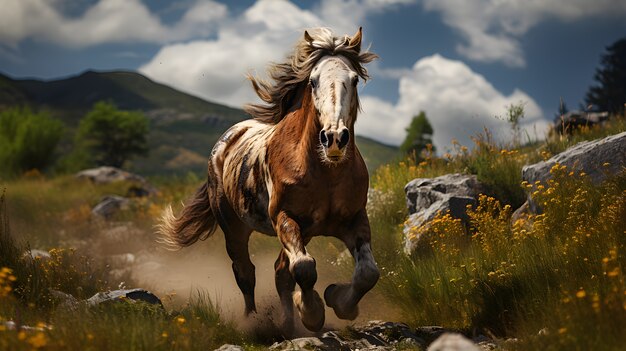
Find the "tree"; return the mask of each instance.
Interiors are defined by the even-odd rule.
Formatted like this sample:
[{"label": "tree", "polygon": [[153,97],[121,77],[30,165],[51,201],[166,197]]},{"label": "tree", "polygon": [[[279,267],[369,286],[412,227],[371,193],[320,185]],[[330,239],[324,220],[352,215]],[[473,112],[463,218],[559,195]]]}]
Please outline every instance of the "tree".
[{"label": "tree", "polygon": [[63,123],[50,117],[43,113],[34,113],[28,108],[15,107],[4,111],[0,113],[0,170],[5,175],[13,175],[35,169],[43,171],[53,163],[55,150],[62,136],[64,128]]},{"label": "tree", "polygon": [[432,143],[433,129],[427,118],[425,113],[422,110],[418,115],[413,117],[410,124],[406,129],[407,135],[403,143],[401,144],[400,149],[403,153],[408,154],[413,153],[417,159],[421,159],[421,153],[427,149],[427,145]]},{"label": "tree", "polygon": [[93,108],[80,122],[77,135],[77,145],[85,149],[95,164],[118,167],[122,167],[125,162],[133,156],[148,154],[146,137],[149,129],[146,117],[140,112],[118,110],[113,104],[104,102],[97,102]]},{"label": "tree", "polygon": [[626,100],[626,38],[623,38],[606,48],[606,52],[601,59],[601,65],[596,71],[594,78],[599,84],[591,87],[586,95],[586,101],[587,105],[593,105],[594,109],[611,113],[616,114],[624,112]]}]

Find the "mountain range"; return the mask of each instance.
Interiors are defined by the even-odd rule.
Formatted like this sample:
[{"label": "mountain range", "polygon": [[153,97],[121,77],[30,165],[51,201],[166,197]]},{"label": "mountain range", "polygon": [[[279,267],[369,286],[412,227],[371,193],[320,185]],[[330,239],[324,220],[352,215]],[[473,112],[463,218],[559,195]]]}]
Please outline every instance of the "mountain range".
[{"label": "mountain range", "polygon": [[[52,117],[62,120],[68,128],[60,152],[67,152],[72,146],[72,136],[81,118],[99,101],[113,102],[119,109],[142,111],[150,121],[150,132],[148,136],[149,156],[134,158],[129,166],[130,170],[146,175],[169,174],[184,174],[188,172],[204,172],[210,150],[221,134],[230,126],[249,117],[243,110],[207,101],[156,82],[136,72],[128,71],[109,71],[105,72],[87,71],[81,74],[67,78],[51,80],[27,79],[16,79],[0,73],[0,109],[16,106],[29,106],[32,110],[45,111]],[[371,172],[380,165],[398,156],[398,149],[371,139],[357,136],[357,143]]]}]

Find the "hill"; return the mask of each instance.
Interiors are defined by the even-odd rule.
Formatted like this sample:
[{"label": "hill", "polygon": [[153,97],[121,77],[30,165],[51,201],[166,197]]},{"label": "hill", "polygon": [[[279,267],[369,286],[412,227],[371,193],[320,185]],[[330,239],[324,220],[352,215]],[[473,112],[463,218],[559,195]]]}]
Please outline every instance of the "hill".
[{"label": "hill", "polygon": [[[231,125],[249,117],[242,110],[210,102],[156,82],[138,73],[129,71],[117,71],[105,72],[87,71],[79,75],[58,80],[14,79],[0,73],[0,109],[18,105],[26,105],[35,110],[46,110],[54,117],[63,120],[69,127],[62,150],[66,151],[70,148],[73,132],[79,121],[92,107],[96,102],[103,100],[113,102],[118,108],[126,110],[140,110],[150,119],[151,129],[148,139],[150,154],[146,157],[133,160],[131,170],[144,174],[162,174],[196,172],[204,172],[206,168],[206,160],[213,145],[220,135]],[[371,171],[396,156],[397,148],[376,142],[370,138],[357,137],[357,142]]]}]

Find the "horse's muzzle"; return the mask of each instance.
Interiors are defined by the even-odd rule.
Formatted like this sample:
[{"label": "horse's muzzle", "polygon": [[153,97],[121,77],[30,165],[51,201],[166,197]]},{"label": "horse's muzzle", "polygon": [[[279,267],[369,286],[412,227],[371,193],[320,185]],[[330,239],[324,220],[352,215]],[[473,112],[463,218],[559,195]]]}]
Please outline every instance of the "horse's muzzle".
[{"label": "horse's muzzle", "polygon": [[344,127],[339,130],[340,131],[326,130],[322,129],[319,136],[320,142],[323,147],[324,155],[329,161],[334,163],[343,161],[345,154],[346,147],[349,142],[350,138],[350,133],[348,129]]}]

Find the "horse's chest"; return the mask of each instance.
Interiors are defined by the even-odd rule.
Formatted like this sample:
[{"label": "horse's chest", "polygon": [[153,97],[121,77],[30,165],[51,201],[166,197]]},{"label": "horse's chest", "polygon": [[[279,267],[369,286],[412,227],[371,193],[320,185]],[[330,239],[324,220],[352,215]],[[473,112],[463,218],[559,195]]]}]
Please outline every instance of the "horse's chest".
[{"label": "horse's chest", "polygon": [[294,201],[291,201],[287,209],[296,219],[299,223],[303,232],[306,236],[327,235],[334,235],[348,227],[354,217],[363,207],[362,205],[363,201],[358,194],[344,191],[333,191],[333,189],[313,188],[308,191],[294,194]]}]

